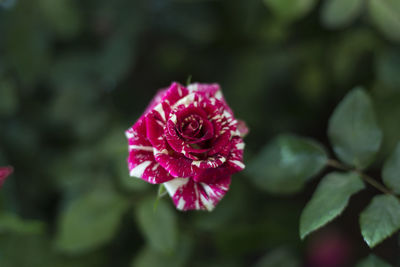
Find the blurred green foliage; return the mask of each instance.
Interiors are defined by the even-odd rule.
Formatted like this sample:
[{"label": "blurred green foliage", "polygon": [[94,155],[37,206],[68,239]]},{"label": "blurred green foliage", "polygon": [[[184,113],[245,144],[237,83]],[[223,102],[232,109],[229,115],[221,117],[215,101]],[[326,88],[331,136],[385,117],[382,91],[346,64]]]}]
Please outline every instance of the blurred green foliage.
[{"label": "blurred green foliage", "polygon": [[359,267],[389,267],[390,265],[381,259],[372,254],[371,255],[364,259],[355,266]]},{"label": "blurred green foliage", "polygon": [[[341,171],[328,173],[318,185],[311,199],[305,207],[300,218],[300,236],[302,240],[311,233],[328,224],[342,213],[348,205],[350,197],[365,189],[366,183],[385,195],[374,196],[371,204],[360,213],[360,221],[361,233],[368,246],[372,248],[400,230],[400,207],[397,182],[400,171],[400,164],[397,159],[397,148],[389,158],[384,162],[382,170],[382,184],[376,179],[365,174],[363,170],[373,163],[381,146],[382,132],[376,121],[376,117],[371,98],[362,88],[356,87],[347,94],[334,110],[330,118],[327,133],[329,140],[338,159],[328,157],[323,146],[310,139],[303,138],[285,134],[281,134],[270,142],[263,151],[252,160],[248,168],[255,185],[271,193],[289,194],[300,191],[308,179],[312,178],[328,166]],[[324,256],[314,258],[314,265],[325,265],[335,259]],[[334,267],[344,263],[335,262]]]},{"label": "blurred green foliage", "polygon": [[377,123],[375,114],[371,100],[364,90],[360,88],[354,88],[343,100],[337,107],[329,120],[328,135],[332,144],[334,152],[340,160],[350,166],[354,166],[360,170],[364,169],[372,163],[376,154],[379,150],[383,139],[382,132]]},{"label": "blurred green foliage", "polygon": [[319,144],[312,140],[288,134],[283,134],[276,138],[259,153],[256,159],[251,162],[248,167],[249,176],[253,179],[255,184],[268,192],[278,194],[288,194],[297,192],[303,189],[305,183],[321,171],[326,165],[328,158],[325,149]]},{"label": "blurred green foliage", "polygon": [[[169,85],[173,79],[184,83],[190,74],[196,82],[219,82],[237,117],[246,120],[251,130],[247,139],[246,162],[257,157],[263,146],[278,132],[291,132],[316,138],[329,147],[325,131],[329,117],[336,105],[351,88],[360,85],[368,89],[376,104],[377,120],[383,131],[383,148],[378,156],[378,164],[386,159],[400,139],[400,2],[396,0],[345,1],[341,0],[248,0],[114,0],[0,0],[0,166],[12,165],[16,170],[0,191],[0,267],[113,266],[305,266],[317,251],[311,250],[312,237],[303,242],[298,239],[298,223],[300,214],[316,184],[312,181],[307,185],[311,188],[287,198],[270,195],[253,184],[250,175],[236,174],[230,191],[212,213],[196,212],[182,213],[175,211],[169,198],[161,200],[155,212],[152,203],[156,198],[158,188],[129,177],[126,165],[127,147],[123,131],[135,122],[158,89]],[[355,200],[355,208],[350,208],[331,226],[347,237],[351,252],[346,264],[352,266],[370,253],[354,223],[361,208],[367,206],[369,199],[361,193]],[[399,263],[397,242],[390,239],[373,252],[393,264]]]}]

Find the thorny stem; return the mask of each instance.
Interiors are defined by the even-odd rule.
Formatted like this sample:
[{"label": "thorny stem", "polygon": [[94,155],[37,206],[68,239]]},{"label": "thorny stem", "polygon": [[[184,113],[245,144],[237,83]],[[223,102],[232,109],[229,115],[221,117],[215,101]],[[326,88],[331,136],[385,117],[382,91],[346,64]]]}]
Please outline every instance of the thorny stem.
[{"label": "thorny stem", "polygon": [[383,185],[373,178],[367,175],[359,170],[348,167],[344,165],[338,161],[333,159],[329,159],[327,163],[327,165],[341,170],[348,171],[353,171],[359,174],[362,179],[367,183],[374,187],[380,191],[385,194],[394,195],[394,193]]}]

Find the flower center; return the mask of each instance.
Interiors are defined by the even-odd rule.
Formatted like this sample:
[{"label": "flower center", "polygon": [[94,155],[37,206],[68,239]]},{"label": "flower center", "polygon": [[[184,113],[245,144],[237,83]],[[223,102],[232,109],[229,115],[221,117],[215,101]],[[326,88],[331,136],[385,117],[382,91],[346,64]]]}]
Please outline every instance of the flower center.
[{"label": "flower center", "polygon": [[197,137],[197,136],[201,130],[203,122],[202,118],[200,116],[196,115],[190,115],[189,117],[185,118],[181,124],[181,128],[180,131],[183,137],[185,138],[189,138],[189,139]]},{"label": "flower center", "polygon": [[207,113],[201,105],[201,102],[187,106],[181,105],[176,108],[170,116],[169,120],[167,121],[166,140],[173,150],[179,153],[183,153],[187,157],[196,160],[201,160],[207,158],[207,154],[211,147],[214,134],[214,126],[213,122],[209,120]]}]

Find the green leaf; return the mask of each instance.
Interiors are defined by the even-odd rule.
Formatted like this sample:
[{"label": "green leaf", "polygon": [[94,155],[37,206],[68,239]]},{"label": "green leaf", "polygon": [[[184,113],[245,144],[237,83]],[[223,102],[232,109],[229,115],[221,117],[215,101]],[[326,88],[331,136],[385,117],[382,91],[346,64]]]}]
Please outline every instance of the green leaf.
[{"label": "green leaf", "polygon": [[292,251],[288,249],[284,248],[278,248],[270,252],[259,260],[254,266],[255,267],[297,267],[301,266],[300,261]]},{"label": "green leaf", "polygon": [[18,0],[1,0],[0,3],[0,8],[10,9],[14,7],[17,1]]},{"label": "green leaf", "polygon": [[182,266],[175,258],[159,252],[155,250],[150,247],[145,247],[145,248],[141,250],[137,256],[132,262],[131,266],[134,267],[146,267],[150,266],[155,267],[169,267]]},{"label": "green leaf", "polygon": [[14,115],[18,108],[19,102],[19,101],[17,93],[17,87],[14,81],[13,80],[4,78],[0,76],[0,116],[6,115],[7,116]]},{"label": "green leaf", "polygon": [[385,163],[383,169],[382,177],[385,184],[397,194],[400,194],[400,144],[399,142],[394,152]]},{"label": "green leaf", "polygon": [[177,224],[174,211],[164,201],[160,200],[156,209],[154,209],[154,199],[153,198],[142,201],[135,212],[137,222],[143,234],[152,248],[162,253],[172,253],[175,249],[177,245],[177,239],[178,235]]},{"label": "green leaf", "polygon": [[39,234],[43,232],[44,230],[44,223],[34,220],[24,220],[17,216],[13,214],[9,213],[4,213],[0,214],[0,234],[8,233],[27,234]]},{"label": "green leaf", "polygon": [[79,32],[81,28],[82,24],[82,20],[80,14],[79,9],[75,1],[67,0],[39,0],[38,2],[40,10],[44,20],[51,29],[59,36],[63,38],[70,38],[76,36]]},{"label": "green leaf", "polygon": [[288,21],[288,22],[299,19],[309,13],[316,4],[316,0],[295,0],[297,1],[289,0],[263,0],[264,4],[280,19],[284,21]]},{"label": "green leaf", "polygon": [[3,37],[4,53],[2,53],[2,59],[10,65],[16,71],[24,86],[30,86],[34,84],[47,73],[47,69],[49,65],[51,56],[51,51],[49,39],[40,25],[40,18],[34,10],[36,3],[29,1],[19,1],[15,8],[6,14],[2,13],[2,15],[8,16],[8,20],[7,24],[13,26],[7,28]]},{"label": "green leaf", "polygon": [[355,88],[347,94],[345,98],[338,105],[330,118],[328,130],[328,135],[337,156],[344,162],[349,165],[362,169],[366,168],[373,160],[380,147],[382,139],[382,133],[377,124],[373,106],[370,98],[362,88]]},{"label": "green leaf", "polygon": [[1,267],[82,267],[95,267],[102,266],[106,260],[106,254],[103,252],[99,252],[91,253],[80,256],[69,257],[56,252],[47,235],[30,235],[8,234],[6,235],[2,235],[0,239],[0,257]]},{"label": "green leaf", "polygon": [[[335,84],[341,87],[345,87],[353,78],[359,67],[358,67],[365,58],[365,55],[374,51],[377,41],[380,41],[370,29],[363,27],[352,27],[351,30],[347,30],[341,33],[342,37],[338,39],[331,51],[330,62],[332,69],[330,74],[335,81]],[[326,76],[329,73],[324,72]]]},{"label": "green leaf", "polygon": [[337,28],[349,25],[353,21],[359,16],[363,8],[364,0],[325,0],[323,3],[321,13],[321,18],[323,25],[329,28]]},{"label": "green leaf", "polygon": [[385,239],[393,234],[400,229],[400,205],[399,200],[395,197],[391,195],[378,195],[380,196],[375,196],[371,202],[367,207],[360,215],[360,224],[362,235],[365,241],[371,248],[375,246],[381,242]]},{"label": "green leaf", "polygon": [[58,230],[56,241],[58,248],[66,252],[76,253],[77,252],[85,252],[96,248],[110,241],[114,235],[119,225],[122,216],[129,206],[126,199],[110,189],[105,184],[103,187],[99,186],[92,191],[73,200],[62,213],[59,219]]},{"label": "green leaf", "polygon": [[[400,88],[400,75],[398,75],[398,71],[400,68],[400,49],[388,49],[384,50],[377,55],[377,59],[375,65],[377,75],[378,79],[382,82],[385,87],[394,88],[393,92],[400,91],[396,89]],[[385,96],[391,99],[391,96],[383,90],[383,93],[379,94]]]},{"label": "green leaf", "polygon": [[325,225],[341,214],[348,204],[351,196],[356,193],[365,188],[364,184],[358,174],[354,173],[341,173],[335,172],[329,174],[322,179],[311,199],[302,212],[300,220],[300,237],[303,239],[310,233]]},{"label": "green leaf", "polygon": [[396,0],[368,0],[368,8],[370,16],[372,21],[383,33],[388,38],[394,41],[400,42],[400,1]]},{"label": "green leaf", "polygon": [[187,266],[187,262],[189,258],[191,252],[193,248],[193,243],[192,239],[186,237],[179,240],[178,248],[175,253],[170,254],[166,254],[156,250],[149,246],[147,246],[144,248],[136,255],[131,264],[132,267],[180,267]]},{"label": "green leaf", "polygon": [[390,267],[392,266],[376,256],[372,254],[371,254],[366,258],[364,259],[355,266],[358,267]]},{"label": "green leaf", "polygon": [[50,256],[51,258],[51,248],[48,241],[44,236],[38,235],[13,235],[9,235],[1,236],[0,241],[0,261],[2,267],[40,267],[38,266],[48,267],[50,266],[49,261]]},{"label": "green leaf", "polygon": [[271,193],[281,193],[285,194],[294,193],[302,189],[305,182],[322,170],[326,163],[327,157],[325,150],[320,144],[310,139],[287,134],[277,137],[264,148],[254,161],[249,164],[248,171],[254,183],[259,187]]}]

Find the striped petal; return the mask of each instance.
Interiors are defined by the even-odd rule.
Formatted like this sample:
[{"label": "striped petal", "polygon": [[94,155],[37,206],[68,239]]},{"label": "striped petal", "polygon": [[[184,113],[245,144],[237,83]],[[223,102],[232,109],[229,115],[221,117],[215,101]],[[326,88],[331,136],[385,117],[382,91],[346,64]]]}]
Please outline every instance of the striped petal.
[{"label": "striped petal", "polygon": [[154,156],[157,162],[164,168],[174,177],[191,177],[198,171],[198,167],[196,165],[192,164],[193,160],[187,158],[183,155],[167,149],[160,150],[162,151],[156,150],[154,152]]},{"label": "striped petal", "polygon": [[155,160],[154,155],[154,149],[152,145],[148,140],[146,136],[146,126],[143,116],[134,126],[126,131],[126,135],[128,139],[129,148],[128,165],[130,176],[137,177],[142,179],[150,183],[155,184],[162,183],[173,179],[173,177]]},{"label": "striped petal", "polygon": [[216,205],[223,197],[226,193],[228,191],[231,180],[230,176],[221,177],[217,183],[210,184],[202,183],[198,183],[193,180],[189,178],[177,178],[168,182],[164,183],[164,185],[172,199],[177,209],[185,211],[188,210],[203,210],[212,211]]},{"label": "striped petal", "polygon": [[243,163],[243,157],[244,149],[245,145],[243,141],[240,137],[234,137],[231,142],[232,148],[231,146],[231,150],[227,163],[231,169],[233,169],[235,173],[241,171],[246,167]]},{"label": "striped petal", "polygon": [[168,88],[164,89],[160,89],[155,96],[151,101],[147,108],[146,109],[143,115],[147,114],[149,112],[154,109],[154,107],[160,103],[164,97],[168,89]]},{"label": "striped petal", "polygon": [[225,99],[221,90],[220,86],[217,83],[211,84],[193,83],[188,86],[189,93],[194,93],[192,92],[202,95],[205,99],[209,99],[212,102],[219,101],[223,103],[225,110],[226,110],[232,114],[233,114],[233,112],[228,105]]},{"label": "striped petal", "polygon": [[213,183],[219,180],[220,177],[229,176],[244,169],[246,167],[243,163],[243,157],[244,143],[242,139],[238,137],[234,137],[231,142],[231,151],[228,158],[224,164],[216,168],[209,168],[205,169],[200,172],[196,173],[196,174],[193,178],[196,182]]},{"label": "striped petal", "polygon": [[249,131],[249,129],[246,123],[242,120],[238,120],[238,123],[237,128],[240,134],[240,137],[244,138],[244,137],[248,135]]}]

